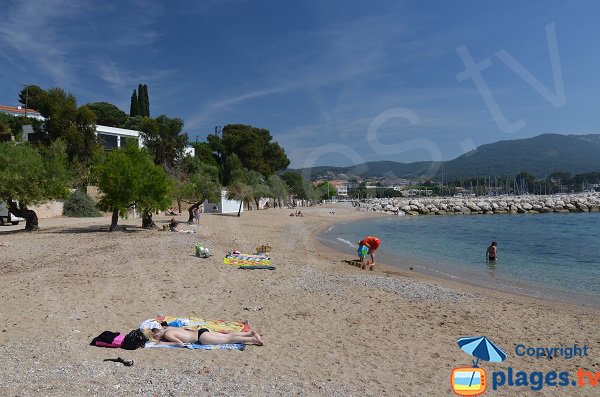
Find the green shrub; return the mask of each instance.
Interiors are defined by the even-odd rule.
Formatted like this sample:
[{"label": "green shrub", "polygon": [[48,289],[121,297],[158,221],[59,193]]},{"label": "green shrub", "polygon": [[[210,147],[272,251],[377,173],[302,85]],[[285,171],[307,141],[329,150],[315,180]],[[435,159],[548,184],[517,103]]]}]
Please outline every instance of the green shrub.
[{"label": "green shrub", "polygon": [[94,201],[84,192],[80,190],[76,190],[65,200],[63,210],[63,215],[71,217],[99,217],[103,214],[98,210]]}]

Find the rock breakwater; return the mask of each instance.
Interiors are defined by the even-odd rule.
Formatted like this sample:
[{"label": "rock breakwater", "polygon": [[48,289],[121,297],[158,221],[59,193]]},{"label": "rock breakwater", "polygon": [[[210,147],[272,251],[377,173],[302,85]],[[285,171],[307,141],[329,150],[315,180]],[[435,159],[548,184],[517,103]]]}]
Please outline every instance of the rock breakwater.
[{"label": "rock breakwater", "polygon": [[522,196],[511,196],[467,197],[463,198],[451,197],[390,198],[369,199],[365,203],[370,210],[379,211],[397,215],[435,215],[474,214],[506,214],[529,213],[559,213],[582,212],[600,212],[600,193],[583,193],[577,194],[537,196],[532,195]]}]

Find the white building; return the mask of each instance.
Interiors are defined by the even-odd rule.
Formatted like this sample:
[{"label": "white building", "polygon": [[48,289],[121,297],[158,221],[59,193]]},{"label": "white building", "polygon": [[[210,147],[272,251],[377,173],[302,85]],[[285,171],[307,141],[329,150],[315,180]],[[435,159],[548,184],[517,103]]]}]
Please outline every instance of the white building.
[{"label": "white building", "polygon": [[44,117],[40,113],[33,109],[26,109],[21,106],[15,107],[0,105],[0,113],[8,114],[14,116],[23,116],[40,120],[44,120]]},{"label": "white building", "polygon": [[[207,200],[205,200],[203,204],[203,208],[205,213],[223,213],[221,214],[230,213],[236,213],[240,210],[240,206],[241,202],[240,200],[231,200],[227,198],[228,191],[224,189],[221,192],[221,200],[217,203],[212,203]],[[241,208],[242,213],[243,211],[243,204]]]},{"label": "white building", "polygon": [[[105,149],[110,150],[119,148],[124,145],[126,138],[133,139],[138,142],[139,147],[143,146],[140,137],[140,132],[138,131],[113,127],[104,126],[100,125],[96,125],[96,129],[95,133],[99,141]],[[38,139],[31,125],[23,126],[23,140],[33,142]]]},{"label": "white building", "polygon": [[101,142],[105,149],[114,149],[119,148],[124,145],[126,139],[133,139],[137,141],[140,148],[142,145],[140,138],[140,132],[138,131],[113,127],[104,126],[100,125],[96,125],[96,135],[100,143]]},{"label": "white building", "polygon": [[348,195],[348,185],[346,181],[333,180],[333,181],[329,182],[335,187],[336,191],[336,197],[341,198],[346,198]]}]

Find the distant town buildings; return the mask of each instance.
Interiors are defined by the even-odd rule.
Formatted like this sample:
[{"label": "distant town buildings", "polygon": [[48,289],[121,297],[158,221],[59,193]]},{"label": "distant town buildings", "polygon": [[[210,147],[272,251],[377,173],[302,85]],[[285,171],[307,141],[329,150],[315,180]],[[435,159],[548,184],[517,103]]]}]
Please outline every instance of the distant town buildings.
[{"label": "distant town buildings", "polygon": [[336,191],[336,197],[339,199],[343,199],[348,197],[348,185],[346,181],[340,180],[334,180],[329,182],[335,187]]}]

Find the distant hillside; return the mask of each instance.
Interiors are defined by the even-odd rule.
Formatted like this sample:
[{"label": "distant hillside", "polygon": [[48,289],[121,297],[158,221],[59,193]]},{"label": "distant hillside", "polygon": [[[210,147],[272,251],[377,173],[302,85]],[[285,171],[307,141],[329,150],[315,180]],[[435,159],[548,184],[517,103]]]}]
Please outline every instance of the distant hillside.
[{"label": "distant hillside", "polygon": [[426,162],[400,163],[391,161],[369,162],[350,167],[317,167],[295,170],[312,179],[344,174],[365,177],[392,177],[412,179],[424,177],[430,177],[450,179],[491,176],[513,176],[522,171],[527,171],[540,179],[557,171],[564,171],[576,174],[600,171],[600,134],[577,135],[544,134],[532,138],[502,141],[484,145],[455,159],[442,163]]},{"label": "distant hillside", "polygon": [[544,134],[532,138],[515,140],[502,141],[482,146],[453,160],[444,163],[444,179],[484,176],[513,176],[522,171],[527,171],[539,178],[549,175],[557,171],[565,171],[575,174],[600,171],[600,135],[572,135]]}]

